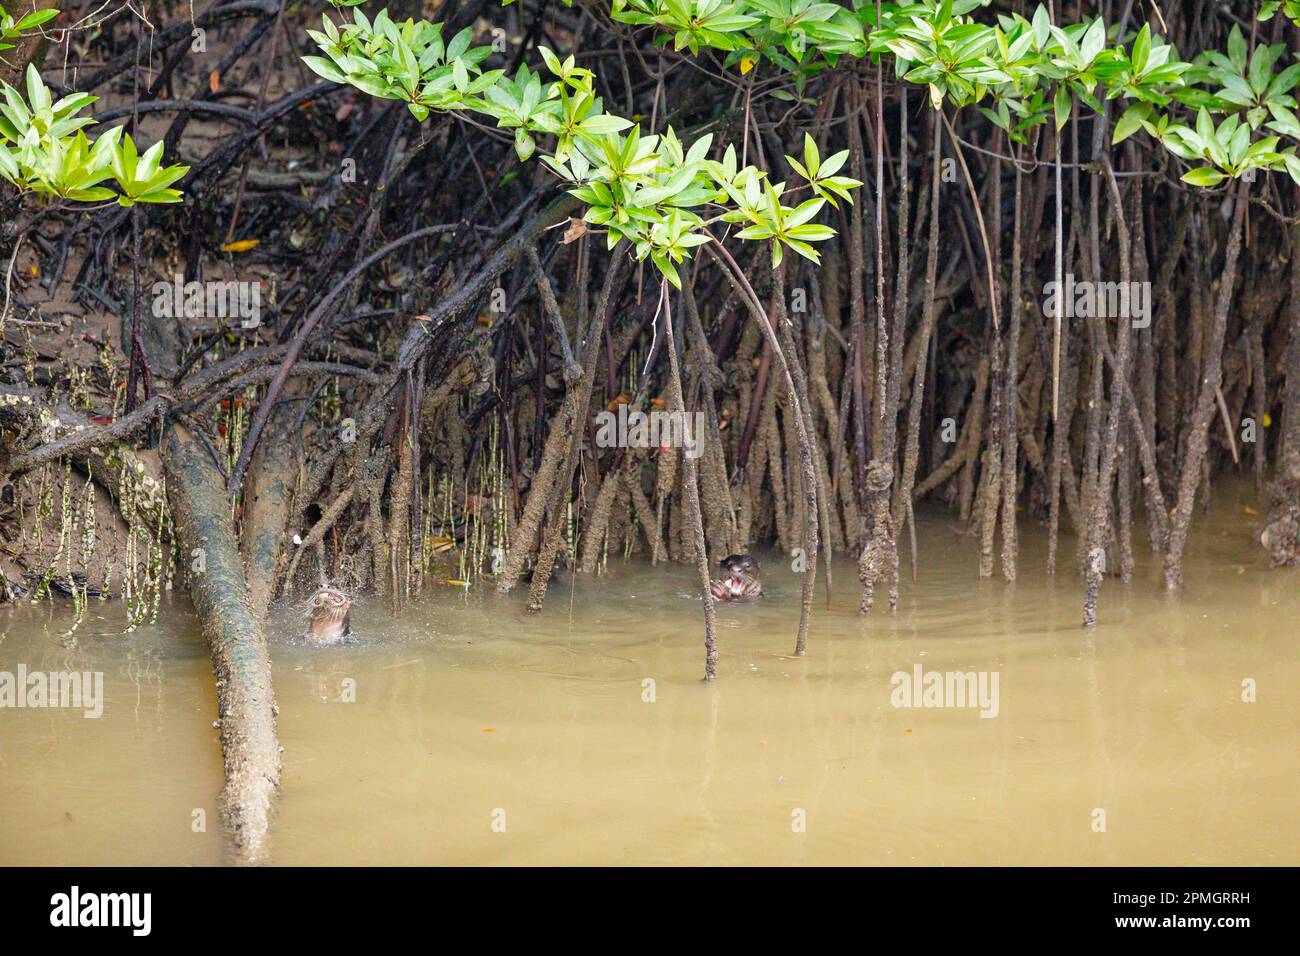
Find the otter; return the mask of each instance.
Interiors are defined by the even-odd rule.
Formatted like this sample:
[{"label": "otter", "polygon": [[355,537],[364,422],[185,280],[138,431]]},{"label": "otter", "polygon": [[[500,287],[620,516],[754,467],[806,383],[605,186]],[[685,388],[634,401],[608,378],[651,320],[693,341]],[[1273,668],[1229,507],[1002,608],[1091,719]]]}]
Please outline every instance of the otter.
[{"label": "otter", "polygon": [[724,578],[711,582],[710,589],[715,599],[731,601],[762,596],[759,563],[749,555],[735,553],[720,560],[720,566],[724,573]]},{"label": "otter", "polygon": [[308,620],[303,638],[307,643],[316,646],[332,645],[341,643],[351,634],[349,612],[352,601],[342,592],[336,589],[324,587],[315,594],[308,605]]}]

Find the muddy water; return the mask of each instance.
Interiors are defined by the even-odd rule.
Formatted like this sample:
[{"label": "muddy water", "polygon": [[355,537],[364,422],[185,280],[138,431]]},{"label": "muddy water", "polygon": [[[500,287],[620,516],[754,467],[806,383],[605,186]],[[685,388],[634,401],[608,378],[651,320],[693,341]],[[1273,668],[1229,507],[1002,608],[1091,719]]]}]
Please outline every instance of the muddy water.
[{"label": "muddy water", "polygon": [[[976,580],[976,543],[953,535],[942,515],[922,516],[920,581],[905,585],[899,613],[857,617],[853,567],[838,563],[833,609],[817,611],[808,658],[791,659],[799,581],[775,555],[764,561],[767,595],[760,605],[722,609],[720,680],[702,686],[701,625],[690,570],[617,563],[599,580],[562,578],[540,618],[523,613],[521,596],[434,589],[398,623],[376,602],[353,611],[358,644],[325,652],[298,646],[291,612],[276,615],[273,657],[286,762],[273,851],[277,863],[891,864],[1300,864],[1296,821],[1300,574],[1266,569],[1251,542],[1242,500],[1232,500],[1200,524],[1189,558],[1187,594],[1167,601],[1149,564],[1129,588],[1107,581],[1096,634],[1079,630],[1081,586],[1072,573],[1045,580],[1043,535],[1025,527],[1022,577],[1016,588]],[[70,611],[45,607],[0,611],[0,669],[103,671],[105,712],[96,720],[70,709],[0,709],[0,864],[217,864],[222,858],[213,802],[221,783],[213,682],[193,618],[179,600],[151,627],[123,636],[120,607],[98,604],[69,638]],[[955,671],[998,676],[997,715],[983,719],[975,707],[895,708],[891,675]],[[1242,702],[1246,679],[1255,681],[1257,701]]]}]

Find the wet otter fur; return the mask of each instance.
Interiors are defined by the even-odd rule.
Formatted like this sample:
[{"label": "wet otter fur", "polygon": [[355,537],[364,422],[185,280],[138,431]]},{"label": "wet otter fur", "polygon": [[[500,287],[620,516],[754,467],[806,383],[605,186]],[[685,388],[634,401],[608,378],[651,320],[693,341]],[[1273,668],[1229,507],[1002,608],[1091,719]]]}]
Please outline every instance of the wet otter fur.
[{"label": "wet otter fur", "polygon": [[719,563],[725,577],[710,583],[710,590],[716,600],[729,601],[757,598],[762,594],[759,563],[750,556],[743,554],[734,554],[723,558]]},{"label": "wet otter fur", "polygon": [[1268,551],[1272,567],[1300,565],[1300,481],[1288,482],[1281,480],[1272,489],[1271,507],[1259,537],[1260,543]]},{"label": "wet otter fur", "polygon": [[341,591],[333,588],[323,587],[313,596],[308,605],[306,626],[304,636],[306,643],[316,646],[327,646],[341,643],[351,635],[349,611],[353,602]]}]

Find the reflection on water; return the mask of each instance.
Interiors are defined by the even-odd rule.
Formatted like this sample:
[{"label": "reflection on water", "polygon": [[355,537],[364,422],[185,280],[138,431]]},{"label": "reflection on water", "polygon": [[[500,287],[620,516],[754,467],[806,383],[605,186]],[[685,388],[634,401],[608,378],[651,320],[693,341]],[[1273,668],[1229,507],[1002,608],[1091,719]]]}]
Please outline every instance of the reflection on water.
[{"label": "reflection on water", "polygon": [[[837,561],[833,608],[816,608],[808,658],[792,659],[800,583],[777,555],[765,558],[763,602],[721,609],[719,682],[702,686],[702,624],[691,569],[614,563],[602,579],[561,577],[540,617],[523,612],[524,596],[434,589],[397,621],[375,600],[352,609],[356,644],[318,651],[296,643],[302,620],[289,608],[273,615],[273,659],[285,762],[273,853],[279,863],[1122,864],[1296,864],[1297,633],[1300,629],[1300,573],[1267,570],[1237,501],[1199,524],[1187,565],[1188,592],[1168,600],[1148,560],[1130,587],[1107,581],[1095,634],[1079,629],[1081,585],[1072,573],[1045,580],[1043,534],[1024,526],[1021,577],[1015,588],[976,579],[977,544],[952,534],[943,516],[921,517],[919,582],[905,582],[900,611],[858,618],[855,569]],[[222,860],[214,813],[221,772],[212,677],[193,615],[177,600],[152,625],[123,636],[120,605],[95,603],[73,638],[66,638],[71,610],[44,606],[0,611],[0,670],[97,670],[105,673],[104,717],[85,720],[77,709],[0,709],[0,864],[216,863]],[[997,672],[1000,709],[992,720],[969,708],[895,708],[890,675],[923,671]],[[1241,701],[1246,679],[1256,682],[1257,702]]]}]

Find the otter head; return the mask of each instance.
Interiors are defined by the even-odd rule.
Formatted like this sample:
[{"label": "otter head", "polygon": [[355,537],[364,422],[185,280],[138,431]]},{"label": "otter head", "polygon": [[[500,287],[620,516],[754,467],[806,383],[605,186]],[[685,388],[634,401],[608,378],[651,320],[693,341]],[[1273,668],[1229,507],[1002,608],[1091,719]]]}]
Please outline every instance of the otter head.
[{"label": "otter head", "polygon": [[312,612],[318,614],[347,614],[347,609],[353,605],[350,597],[334,588],[321,588],[312,599]]},{"label": "otter head", "polygon": [[309,618],[306,633],[307,640],[314,643],[331,643],[343,640],[350,631],[348,614],[352,601],[341,591],[328,587],[319,589],[309,602],[308,613]]},{"label": "otter head", "polygon": [[721,559],[720,564],[724,577],[724,581],[734,596],[743,593],[746,585],[759,580],[759,563],[749,555],[739,554],[734,554]]}]

